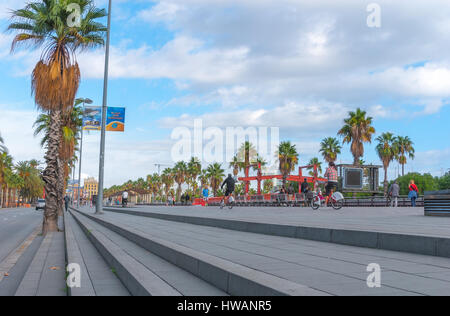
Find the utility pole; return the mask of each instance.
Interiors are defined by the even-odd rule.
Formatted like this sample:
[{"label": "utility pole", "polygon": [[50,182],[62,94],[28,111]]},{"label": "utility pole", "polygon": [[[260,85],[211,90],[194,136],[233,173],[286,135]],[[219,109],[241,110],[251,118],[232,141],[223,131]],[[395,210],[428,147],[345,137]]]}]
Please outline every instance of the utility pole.
[{"label": "utility pole", "polygon": [[105,146],[106,126],[107,104],[108,79],[109,67],[110,38],[111,22],[111,14],[112,0],[109,0],[108,13],[107,35],[106,48],[105,59],[104,82],[103,96],[102,115],[101,138],[100,146],[99,173],[99,177],[98,192],[96,204],[96,214],[102,214],[103,206],[103,198],[104,176],[104,164]]},{"label": "utility pole", "polygon": [[[78,186],[77,205],[78,209],[80,207],[81,197],[81,176],[82,160],[83,142],[84,126],[82,126],[81,131],[81,137],[79,155],[79,169]],[[83,117],[84,119],[85,108],[85,104],[92,104],[93,102],[91,99],[87,98],[86,99],[82,99],[83,105]]]},{"label": "utility pole", "polygon": [[158,169],[158,175],[162,175],[160,173],[160,171],[161,166],[170,166],[167,164],[155,164],[155,165]]}]

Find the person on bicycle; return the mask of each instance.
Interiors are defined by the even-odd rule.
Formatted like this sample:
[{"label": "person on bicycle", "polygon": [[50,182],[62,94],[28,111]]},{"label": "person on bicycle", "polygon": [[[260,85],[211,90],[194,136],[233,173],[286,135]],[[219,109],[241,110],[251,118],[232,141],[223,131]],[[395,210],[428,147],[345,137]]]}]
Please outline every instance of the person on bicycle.
[{"label": "person on bicycle", "polygon": [[338,174],[337,169],[334,163],[335,162],[329,162],[329,166],[326,171],[324,176],[327,180],[326,191],[326,205],[328,205],[329,199],[332,193],[337,189],[338,185]]},{"label": "person on bicycle", "polygon": [[228,197],[232,195],[235,189],[235,185],[236,181],[234,179],[230,173],[223,183],[221,187],[222,191],[225,185],[226,187],[226,189],[224,199],[221,201],[223,201]]}]

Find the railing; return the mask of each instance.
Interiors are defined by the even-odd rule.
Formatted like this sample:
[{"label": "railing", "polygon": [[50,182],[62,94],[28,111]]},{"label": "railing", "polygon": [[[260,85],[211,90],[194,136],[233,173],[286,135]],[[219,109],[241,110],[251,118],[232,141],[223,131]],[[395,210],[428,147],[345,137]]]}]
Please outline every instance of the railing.
[{"label": "railing", "polygon": [[[312,194],[306,195],[302,193],[297,193],[295,194],[269,194],[245,196],[236,196],[235,199],[236,206],[256,207],[283,206],[307,206],[309,207]],[[387,207],[391,206],[391,199],[384,197],[346,197],[344,204],[345,207]],[[398,199],[398,207],[411,207],[411,200],[406,196],[400,196]],[[208,206],[219,206],[223,198],[224,197],[213,197],[208,199]],[[139,203],[136,205],[155,206],[164,206],[168,204],[165,202],[155,202],[153,203]],[[424,207],[424,197],[419,197],[416,201],[416,207]],[[186,203],[176,202],[174,206],[190,206],[193,204],[199,205],[199,203]]]}]

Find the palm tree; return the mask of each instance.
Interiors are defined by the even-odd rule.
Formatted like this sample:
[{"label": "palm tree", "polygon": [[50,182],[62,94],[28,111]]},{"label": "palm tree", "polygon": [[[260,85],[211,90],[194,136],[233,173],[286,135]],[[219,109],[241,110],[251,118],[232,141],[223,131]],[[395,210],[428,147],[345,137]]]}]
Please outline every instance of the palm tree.
[{"label": "palm tree", "polygon": [[280,143],[278,151],[279,169],[283,176],[283,187],[287,187],[286,186],[287,179],[291,172],[295,170],[295,167],[298,163],[298,158],[299,154],[297,153],[296,146],[289,141]]},{"label": "palm tree", "polygon": [[164,188],[166,200],[167,201],[169,194],[170,191],[174,183],[174,178],[173,174],[172,169],[168,168],[166,168],[163,172],[161,176],[161,180],[164,185]]},{"label": "palm tree", "polygon": [[395,158],[402,166],[402,176],[404,176],[404,167],[407,162],[407,156],[411,159],[415,159],[415,150],[413,146],[414,144],[411,139],[407,136],[403,137],[401,136],[396,137],[396,138],[394,142],[394,147],[396,147],[396,150],[397,154]]},{"label": "palm tree", "polygon": [[202,170],[202,166],[200,160],[196,157],[192,157],[188,164],[188,168],[189,180],[190,184],[192,184],[193,194],[194,197],[198,192],[198,184],[197,179]]},{"label": "palm tree", "polygon": [[209,179],[210,180],[210,184],[213,191],[214,196],[217,196],[217,193],[219,188],[222,183],[224,176],[225,176],[224,171],[219,163],[216,163],[209,165],[206,171]]},{"label": "palm tree", "polygon": [[[248,172],[252,164],[256,162],[256,159],[258,155],[257,151],[253,144],[248,141],[247,141],[243,143],[238,151],[237,156],[239,163],[239,169],[245,172],[245,176],[247,177],[249,176]],[[249,186],[249,181],[245,181],[245,185],[246,189],[247,190]]]},{"label": "palm tree", "polygon": [[2,193],[2,199],[1,204],[3,208],[6,207],[6,198],[8,185],[8,181],[11,173],[12,173],[13,163],[13,158],[5,152],[3,152],[0,156],[0,186]]},{"label": "palm tree", "polygon": [[371,143],[372,139],[372,135],[375,133],[375,129],[372,125],[373,117],[366,117],[366,112],[358,108],[355,113],[354,111],[349,112],[349,118],[344,120],[345,125],[339,130],[338,135],[343,136],[343,143],[351,143],[351,151],[354,158],[354,165],[359,166],[360,158],[364,156],[364,143]]},{"label": "palm tree", "polygon": [[22,161],[17,163],[15,167],[16,172],[18,176],[22,179],[23,184],[20,189],[20,193],[21,197],[28,201],[32,201],[36,198],[42,196],[44,185],[41,176],[41,172],[38,168],[39,164],[35,161]]},{"label": "palm tree", "polygon": [[177,163],[173,169],[175,182],[178,184],[177,193],[177,201],[181,201],[180,200],[182,189],[182,184],[185,183],[186,178],[187,174],[187,166],[185,162],[181,161]]},{"label": "palm tree", "polygon": [[317,167],[317,173],[314,172],[314,168],[312,167],[308,168],[309,171],[310,169],[309,175],[313,177],[318,177],[322,172],[322,164],[316,156],[315,158],[313,158],[309,161],[308,165],[312,165],[310,166],[316,165]]},{"label": "palm tree", "polygon": [[233,174],[235,177],[239,174],[239,170],[241,169],[242,162],[238,157],[238,155],[235,155],[232,160],[229,164],[229,166],[232,170],[233,168]]},{"label": "palm tree", "polygon": [[384,195],[387,196],[388,185],[387,174],[390,163],[395,159],[396,155],[396,148],[394,144],[395,139],[392,133],[387,132],[382,134],[381,136],[377,137],[378,144],[376,148],[377,153],[383,163],[384,173]]},{"label": "palm tree", "polygon": [[35,67],[32,74],[32,90],[38,107],[49,114],[50,118],[47,147],[47,153],[45,157],[47,166],[43,174],[46,193],[46,208],[44,213],[43,234],[52,231],[58,231],[57,223],[59,199],[61,197],[59,181],[60,177],[60,145],[62,134],[63,115],[69,111],[73,105],[80,80],[80,70],[75,58],[77,52],[84,49],[93,48],[104,45],[104,35],[106,28],[95,20],[106,16],[106,11],[95,8],[93,0],[70,0],[80,7],[80,26],[68,26],[66,22],[71,14],[67,9],[67,1],[43,0],[29,3],[23,8],[12,12],[12,23],[8,26],[8,30],[16,34],[12,44],[12,52],[21,44],[31,44],[35,47],[44,47],[40,60]]},{"label": "palm tree", "polygon": [[[73,168],[77,159],[75,153],[77,150],[78,141],[82,126],[82,122],[83,110],[77,100],[74,106],[69,110],[63,114],[62,122],[62,138],[60,142],[59,156],[62,161],[58,175],[59,206],[58,209],[60,213],[62,210],[62,200],[65,189],[71,168]],[[43,138],[41,140],[41,146],[46,147],[49,140],[50,122],[50,115],[46,114],[40,114],[34,124],[35,129],[34,136],[38,136],[39,134],[43,134]]]},{"label": "palm tree", "polygon": [[1,135],[0,133],[0,153],[8,152],[8,151],[5,145],[4,144],[4,140]]},{"label": "palm tree", "polygon": [[201,185],[202,188],[209,187],[209,179],[207,171],[204,169],[203,169],[199,176],[199,178]]},{"label": "palm tree", "polygon": [[321,153],[323,157],[326,162],[335,162],[337,159],[337,155],[341,154],[341,151],[342,147],[339,143],[338,139],[333,137],[328,137],[324,139],[323,139],[320,145],[321,147],[319,151]]}]

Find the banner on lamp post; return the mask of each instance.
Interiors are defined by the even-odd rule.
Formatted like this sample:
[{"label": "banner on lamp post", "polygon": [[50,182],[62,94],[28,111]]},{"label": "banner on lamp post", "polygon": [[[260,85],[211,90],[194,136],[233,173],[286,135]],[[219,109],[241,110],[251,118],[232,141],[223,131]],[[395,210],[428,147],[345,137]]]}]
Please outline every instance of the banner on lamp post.
[{"label": "banner on lamp post", "polygon": [[[106,127],[106,131],[117,132],[125,132],[125,108],[117,107],[108,107],[107,110]],[[83,114],[83,130],[92,131],[101,131],[102,113],[101,107],[91,106],[85,106]]]}]

